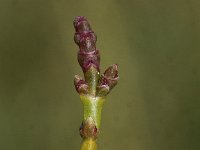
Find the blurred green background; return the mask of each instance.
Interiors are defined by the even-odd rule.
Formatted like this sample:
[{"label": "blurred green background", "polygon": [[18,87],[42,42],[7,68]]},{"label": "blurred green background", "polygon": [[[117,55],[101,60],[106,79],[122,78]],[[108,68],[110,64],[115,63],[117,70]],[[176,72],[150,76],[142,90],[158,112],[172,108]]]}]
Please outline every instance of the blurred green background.
[{"label": "blurred green background", "polygon": [[109,0],[105,1],[95,0],[0,0],[0,150],[78,150],[81,142],[78,130],[82,117],[82,105],[72,83],[75,74],[82,74],[76,59],[78,49],[73,40],[74,29],[72,23],[75,16],[82,15],[87,17],[98,37],[97,46],[101,53],[101,70],[104,71],[107,66],[113,63],[119,63],[120,80],[118,85],[107,98],[103,111],[103,116],[101,132],[98,142],[99,150],[200,150],[200,144],[200,37],[200,1],[196,0]]}]

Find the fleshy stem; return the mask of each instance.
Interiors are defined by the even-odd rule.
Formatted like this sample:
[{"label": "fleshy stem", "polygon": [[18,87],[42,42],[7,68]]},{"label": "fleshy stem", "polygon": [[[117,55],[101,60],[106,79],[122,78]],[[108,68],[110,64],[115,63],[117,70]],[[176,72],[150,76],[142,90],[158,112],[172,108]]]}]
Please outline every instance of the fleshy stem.
[{"label": "fleshy stem", "polygon": [[105,100],[106,96],[110,91],[117,83],[119,78],[118,75],[118,65],[114,64],[108,67],[104,73],[100,77],[100,72],[99,68],[100,64],[100,57],[99,52],[96,48],[96,44],[97,38],[95,34],[92,30],[89,23],[86,18],[82,16],[75,17],[74,24],[75,30],[74,39],[75,43],[79,46],[78,57],[78,61],[83,71],[84,75],[84,79],[78,75],[75,75],[74,83],[77,91],[83,104],[83,108],[84,112],[82,124],[79,130],[80,134],[83,139],[81,147],[81,150],[97,150],[97,146],[96,142],[99,132],[101,121],[101,113],[103,104]]}]

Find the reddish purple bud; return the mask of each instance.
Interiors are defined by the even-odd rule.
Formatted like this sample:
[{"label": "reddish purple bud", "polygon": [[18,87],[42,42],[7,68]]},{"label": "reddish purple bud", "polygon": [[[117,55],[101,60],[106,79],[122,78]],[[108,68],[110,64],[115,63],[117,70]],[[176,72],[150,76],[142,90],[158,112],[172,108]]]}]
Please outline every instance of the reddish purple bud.
[{"label": "reddish purple bud", "polygon": [[80,134],[82,138],[90,138],[97,139],[98,133],[99,132],[95,124],[94,120],[90,117],[88,118],[83,122],[82,123],[80,128],[79,129]]},{"label": "reddish purple bud", "polygon": [[[100,92],[102,90],[107,90],[105,89],[107,85],[109,87],[109,91],[117,84],[119,78],[118,75],[118,68],[117,64],[113,64],[112,66],[108,67],[102,76],[100,77],[98,86],[97,91]],[[108,93],[108,92],[106,93],[107,95]]]},{"label": "reddish purple bud", "polygon": [[89,88],[87,84],[80,76],[76,75],[75,74],[74,83],[75,87],[77,92],[80,94],[87,94],[88,92],[88,88]]},{"label": "reddish purple bud", "polygon": [[104,75],[107,79],[114,80],[112,79],[116,80],[118,77],[118,65],[117,64],[113,64],[113,65],[108,67],[104,73]]},{"label": "reddish purple bud", "polygon": [[89,70],[91,66],[95,67],[99,72],[100,60],[100,58],[99,51],[95,51],[87,53],[83,53],[79,51],[78,56],[78,61],[83,70],[84,74],[87,70]]},{"label": "reddish purple bud", "polygon": [[97,40],[96,35],[95,36],[94,32],[90,32],[92,31],[89,32],[75,33],[74,38],[75,43],[78,45],[81,52],[87,52],[85,53],[89,52],[96,51],[96,45],[95,45]]},{"label": "reddish purple bud", "polygon": [[96,68],[99,72],[100,58],[99,52],[96,48],[96,44],[97,38],[95,34],[92,30],[89,23],[86,19],[85,17],[81,16],[77,17],[76,17],[74,21],[74,25],[76,33],[75,32],[74,39],[75,43],[79,46],[78,59],[79,63],[82,68],[84,72],[84,73],[92,66]]}]

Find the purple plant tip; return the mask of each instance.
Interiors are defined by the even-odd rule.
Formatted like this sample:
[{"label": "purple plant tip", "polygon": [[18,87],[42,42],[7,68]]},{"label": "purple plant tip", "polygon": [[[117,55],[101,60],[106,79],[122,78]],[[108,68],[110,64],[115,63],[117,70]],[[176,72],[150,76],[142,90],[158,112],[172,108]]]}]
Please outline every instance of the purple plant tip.
[{"label": "purple plant tip", "polygon": [[91,31],[91,28],[89,23],[85,17],[83,16],[78,16],[74,19],[74,23],[73,21],[76,32],[77,32]]},{"label": "purple plant tip", "polygon": [[94,51],[96,50],[96,46],[95,44],[97,39],[95,34],[92,30],[90,26],[88,21],[87,21],[85,17],[80,16],[76,18],[75,17],[74,24],[75,30],[76,32],[74,36],[75,43],[78,45],[81,52],[89,52]]},{"label": "purple plant tip", "polygon": [[74,35],[74,39],[75,43],[79,46],[78,59],[79,63],[85,73],[91,66],[92,66],[96,68],[99,72],[100,58],[99,52],[96,48],[96,44],[97,38],[95,34],[92,30],[89,23],[86,18],[82,16],[77,16],[74,21],[74,25],[76,33]]},{"label": "purple plant tip", "polygon": [[88,92],[88,88],[89,88],[87,84],[83,79],[84,78],[79,77],[81,76],[75,75],[74,80],[74,84],[77,92],[80,94],[82,93],[83,94],[87,94]]}]

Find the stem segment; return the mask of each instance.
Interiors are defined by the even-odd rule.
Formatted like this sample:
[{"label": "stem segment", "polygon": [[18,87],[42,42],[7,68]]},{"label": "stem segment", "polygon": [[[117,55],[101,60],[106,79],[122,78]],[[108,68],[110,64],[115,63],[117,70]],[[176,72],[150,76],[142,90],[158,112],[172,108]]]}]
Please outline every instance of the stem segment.
[{"label": "stem segment", "polygon": [[91,139],[89,138],[90,139],[85,139],[82,141],[81,150],[97,150],[97,145],[96,140]]},{"label": "stem segment", "polygon": [[85,95],[81,95],[80,98],[83,104],[84,110],[83,120],[85,120],[83,124],[81,125],[85,126],[80,129],[80,133],[82,134],[83,140],[81,148],[81,150],[96,150],[97,148],[96,140],[98,135],[99,130],[101,122],[101,113],[103,104],[105,99],[101,97],[93,97]]},{"label": "stem segment", "polygon": [[99,127],[100,129],[101,119],[101,115],[102,107],[104,103],[105,99],[101,97],[93,97],[85,95],[81,95],[80,98],[83,104],[84,110],[84,115],[83,119],[86,120],[89,118],[92,118],[98,130]]}]

